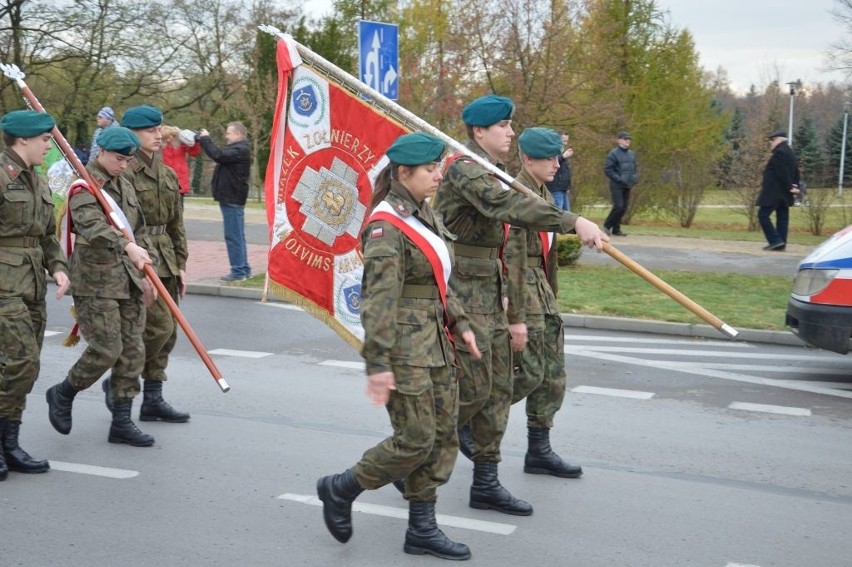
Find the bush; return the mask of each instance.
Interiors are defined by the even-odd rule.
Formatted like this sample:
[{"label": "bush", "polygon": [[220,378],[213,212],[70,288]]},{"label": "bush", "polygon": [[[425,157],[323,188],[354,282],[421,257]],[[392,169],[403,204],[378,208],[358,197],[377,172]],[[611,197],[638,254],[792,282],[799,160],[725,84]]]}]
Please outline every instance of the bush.
[{"label": "bush", "polygon": [[583,250],[582,244],[579,238],[575,235],[558,235],[556,240],[557,250],[557,264],[560,266],[567,266],[576,264],[582,254]]}]

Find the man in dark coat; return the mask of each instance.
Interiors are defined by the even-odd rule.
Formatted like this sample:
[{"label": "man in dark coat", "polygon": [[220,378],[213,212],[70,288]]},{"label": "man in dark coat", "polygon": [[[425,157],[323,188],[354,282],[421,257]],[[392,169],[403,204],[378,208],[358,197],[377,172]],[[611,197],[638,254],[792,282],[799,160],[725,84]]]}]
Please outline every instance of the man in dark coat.
[{"label": "man in dark coat", "polygon": [[632,188],[638,182],[638,172],[636,164],[636,155],[630,148],[632,137],[627,131],[620,131],[617,135],[617,146],[610,151],[606,157],[604,171],[609,180],[612,203],[612,208],[604,223],[604,229],[607,234],[618,236],[627,236],[621,230],[621,223],[630,201],[630,193]]},{"label": "man in dark coat", "polygon": [[202,128],[199,133],[199,141],[205,153],[217,163],[212,180],[212,191],[214,199],[218,202],[223,216],[224,234],[230,265],[230,272],[219,279],[224,283],[243,281],[252,275],[248,262],[244,223],[244,209],[248,194],[251,163],[251,155],[245,126],[239,122],[230,122],[227,127],[225,135],[227,147],[220,149],[212,141],[207,130]]},{"label": "man in dark coat", "polygon": [[[794,195],[799,192],[799,172],[796,155],[787,142],[787,133],[779,130],[774,132],[768,136],[772,153],[764,169],[762,186],[755,205],[759,206],[758,219],[768,243],[763,250],[781,251],[785,250],[788,230],[789,208],[794,202]],[[770,217],[774,211],[776,215],[777,229],[773,224]]]}]

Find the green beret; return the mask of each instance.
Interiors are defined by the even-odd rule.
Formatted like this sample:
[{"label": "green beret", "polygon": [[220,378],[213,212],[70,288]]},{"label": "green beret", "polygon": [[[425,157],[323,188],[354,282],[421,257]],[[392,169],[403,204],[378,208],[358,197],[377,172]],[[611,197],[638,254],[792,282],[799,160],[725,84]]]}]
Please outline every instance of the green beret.
[{"label": "green beret", "polygon": [[386,152],[391,162],[404,165],[417,165],[440,161],[446,149],[446,144],[440,138],[421,132],[403,135],[396,139]]},{"label": "green beret", "polygon": [[163,114],[158,108],[147,105],[141,105],[127,109],[124,114],[121,121],[121,126],[132,129],[140,129],[154,127],[163,123]]},{"label": "green beret", "polygon": [[101,150],[112,151],[127,156],[132,156],[141,145],[140,141],[136,134],[127,128],[114,126],[102,130],[98,136],[96,141]]},{"label": "green beret", "polygon": [[470,126],[488,127],[501,121],[511,119],[514,109],[514,104],[512,100],[508,98],[491,94],[476,99],[470,103],[463,109],[462,116],[464,123]]},{"label": "green beret", "polygon": [[524,129],[518,139],[520,149],[527,157],[535,159],[544,159],[554,157],[562,153],[563,149],[563,145],[560,134],[550,128],[538,127]]},{"label": "green beret", "polygon": [[51,131],[55,125],[55,121],[53,117],[46,113],[29,110],[19,110],[6,113],[0,121],[0,130],[13,137],[18,138],[31,138]]}]

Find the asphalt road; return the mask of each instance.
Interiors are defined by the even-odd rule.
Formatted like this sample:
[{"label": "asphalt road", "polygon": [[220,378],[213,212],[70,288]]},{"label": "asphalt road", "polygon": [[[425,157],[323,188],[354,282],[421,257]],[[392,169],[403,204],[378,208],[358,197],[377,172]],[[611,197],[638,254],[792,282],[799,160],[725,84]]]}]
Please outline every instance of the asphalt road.
[{"label": "asphalt road", "polygon": [[[509,566],[531,563],[562,566],[833,567],[848,565],[852,550],[847,528],[852,520],[852,397],[852,358],[806,349],[571,329],[566,340],[571,389],[553,432],[554,449],[585,467],[582,480],[565,480],[522,473],[526,422],[521,407],[512,411],[500,476],[506,487],[535,505],[535,515],[521,519],[466,506],[472,465],[461,456],[450,483],[440,490],[438,508],[445,532],[473,549],[470,565]],[[391,486],[361,495],[354,515],[355,533],[348,545],[337,544],[325,530],[314,496],[317,477],[347,468],[390,431],[385,412],[368,404],[359,355],[312,317],[284,305],[190,295],[182,307],[233,389],[222,395],[183,336],[172,359],[166,397],[193,415],[190,424],[140,424],[158,440],[151,449],[107,444],[108,417],[98,384],[75,399],[73,432],[65,438],[52,430],[47,420],[44,390],[62,378],[81,350],[58,346],[71,324],[67,301],[50,303],[49,330],[58,334],[46,337],[41,377],[30,397],[21,441],[37,457],[51,458],[54,470],[44,475],[11,474],[0,486],[0,515],[3,519],[0,562],[4,566],[84,565],[94,567],[168,565],[207,566],[386,566],[440,564],[437,559],[404,555],[405,503]]]}]

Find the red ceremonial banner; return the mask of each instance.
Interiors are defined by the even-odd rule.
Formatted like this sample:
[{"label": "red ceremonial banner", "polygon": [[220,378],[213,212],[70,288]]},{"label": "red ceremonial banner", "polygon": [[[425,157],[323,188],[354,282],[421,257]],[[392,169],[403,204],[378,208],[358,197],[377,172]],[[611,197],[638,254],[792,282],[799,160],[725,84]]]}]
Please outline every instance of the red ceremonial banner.
[{"label": "red ceremonial banner", "polygon": [[302,307],[325,322],[353,346],[359,347],[364,337],[360,322],[360,298],[363,267],[360,249],[360,233],[365,223],[375,178],[388,162],[384,152],[406,129],[327,77],[293,61],[295,50],[281,39],[278,44],[279,92],[271,140],[271,153],[267,169],[265,191],[270,232],[270,244],[268,274],[270,286],[275,294]]}]

